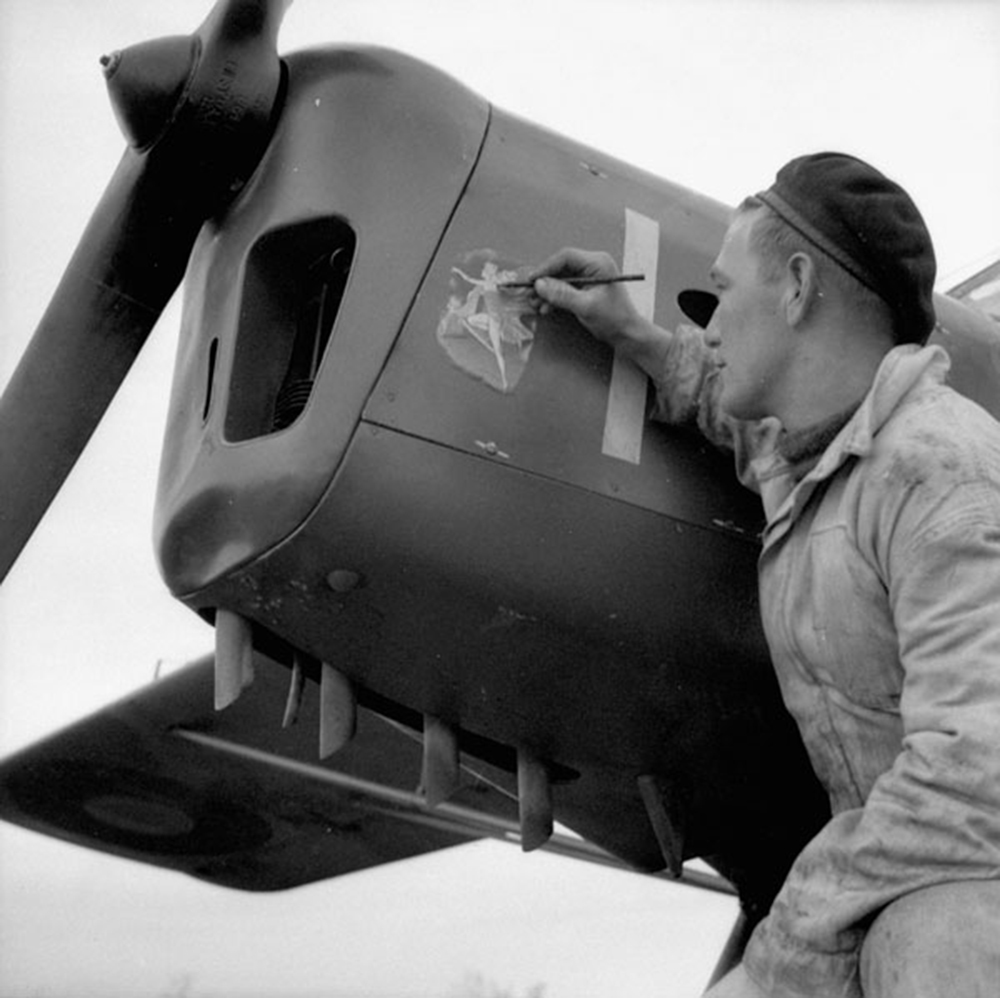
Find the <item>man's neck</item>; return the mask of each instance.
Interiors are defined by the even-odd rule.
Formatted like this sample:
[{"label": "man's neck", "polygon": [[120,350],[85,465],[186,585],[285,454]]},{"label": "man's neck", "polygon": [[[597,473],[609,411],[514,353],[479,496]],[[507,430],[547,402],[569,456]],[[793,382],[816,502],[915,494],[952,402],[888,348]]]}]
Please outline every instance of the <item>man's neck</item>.
[{"label": "man's neck", "polygon": [[787,433],[795,438],[811,435],[816,428],[835,423],[845,412],[852,413],[870,389],[879,368],[892,345],[887,339],[855,329],[845,332],[841,329],[832,328],[811,333],[810,346],[799,354],[788,379],[792,388],[781,411],[775,413]]},{"label": "man's neck", "polygon": [[791,464],[796,465],[806,461],[818,460],[855,413],[863,400],[859,399],[852,404],[839,412],[825,418],[811,426],[792,431],[782,431],[777,440],[776,447],[779,454]]}]

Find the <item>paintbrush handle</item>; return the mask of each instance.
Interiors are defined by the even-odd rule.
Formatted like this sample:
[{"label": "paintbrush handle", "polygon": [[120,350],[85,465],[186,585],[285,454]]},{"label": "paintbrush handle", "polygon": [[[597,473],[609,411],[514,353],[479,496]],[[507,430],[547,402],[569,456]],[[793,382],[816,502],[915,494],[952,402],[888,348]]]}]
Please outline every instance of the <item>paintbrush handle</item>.
[{"label": "paintbrush handle", "polygon": [[[557,278],[577,287],[645,280],[645,275],[640,273],[632,273],[613,276],[599,277],[579,277]],[[496,285],[500,288],[534,288],[534,281],[523,281],[521,282],[507,282]]]}]

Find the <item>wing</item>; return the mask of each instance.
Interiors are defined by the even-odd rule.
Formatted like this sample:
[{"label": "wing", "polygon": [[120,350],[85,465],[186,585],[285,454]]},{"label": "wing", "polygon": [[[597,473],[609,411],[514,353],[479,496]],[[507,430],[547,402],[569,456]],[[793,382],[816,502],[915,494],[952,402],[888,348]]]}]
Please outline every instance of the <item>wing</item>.
[{"label": "wing", "polygon": [[[284,889],[435,851],[484,837],[520,842],[517,800],[490,783],[465,770],[461,789],[448,802],[429,808],[421,789],[422,743],[376,713],[360,707],[356,737],[325,764],[318,761],[319,697],[305,696],[295,725],[282,726],[287,670],[259,653],[254,660],[255,684],[225,712],[213,711],[214,660],[206,657],[5,760],[0,767],[0,817],[24,827],[86,847],[186,873],[221,886],[258,891]],[[557,832],[546,848],[575,858],[624,868],[624,864],[584,841]],[[692,869],[682,879],[691,885],[730,894],[733,889],[719,877]]]},{"label": "wing", "polygon": [[996,418],[1000,419],[1000,395],[997,384],[1000,373],[1000,261],[996,261],[944,294],[934,294],[937,322],[929,341],[944,346],[951,357],[950,381],[955,388],[985,408]]},{"label": "wing", "polygon": [[206,657],[6,760],[0,768],[0,813],[7,820],[75,843],[184,872],[226,886],[254,890],[281,889],[444,848],[481,836],[490,816],[515,827],[517,804],[480,781],[465,787],[451,804],[431,814],[416,791],[420,776],[420,747],[373,713],[359,710],[357,738],[335,758],[335,766],[317,763],[315,703],[306,697],[298,724],[281,727],[287,670],[257,655],[255,686],[230,711],[212,711],[213,660]]},{"label": "wing", "polygon": [[977,308],[991,317],[995,321],[1000,322],[1000,258],[990,263],[948,291],[948,296]]}]

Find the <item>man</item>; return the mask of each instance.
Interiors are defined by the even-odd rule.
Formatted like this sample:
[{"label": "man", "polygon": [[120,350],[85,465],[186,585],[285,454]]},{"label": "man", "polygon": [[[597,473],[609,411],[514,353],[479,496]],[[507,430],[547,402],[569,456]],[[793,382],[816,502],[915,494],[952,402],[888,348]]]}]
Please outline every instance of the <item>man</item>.
[{"label": "man", "polygon": [[833,818],[796,859],[769,914],[754,931],[741,965],[710,991],[712,998],[857,995],[906,998],[1000,996],[1000,427],[987,413],[942,384],[950,362],[941,347],[922,347],[933,328],[934,252],[923,220],[906,192],[875,169],[847,155],[824,153],[794,159],[779,172],[773,186],[738,209],[711,272],[719,300],[706,332],[683,326],[672,334],[640,318],[619,283],[576,289],[558,277],[613,275],[617,269],[608,255],[564,249],[530,275],[545,306],[571,310],[592,334],[624,351],[650,374],[658,390],[660,417],[676,422],[696,419],[706,435],[735,449],[741,479],[760,490],[767,518],[759,566],[761,613],[781,690],[832,803]]}]

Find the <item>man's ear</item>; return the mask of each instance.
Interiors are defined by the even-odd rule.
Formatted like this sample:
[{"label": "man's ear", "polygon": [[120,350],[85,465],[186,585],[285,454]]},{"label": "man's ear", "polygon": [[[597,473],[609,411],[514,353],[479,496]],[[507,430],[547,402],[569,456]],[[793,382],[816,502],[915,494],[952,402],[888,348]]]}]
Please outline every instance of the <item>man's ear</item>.
[{"label": "man's ear", "polygon": [[786,288],[783,300],[788,325],[793,328],[799,325],[807,316],[816,303],[816,299],[821,296],[819,289],[815,262],[809,254],[804,252],[796,252],[789,257],[786,267]]}]

